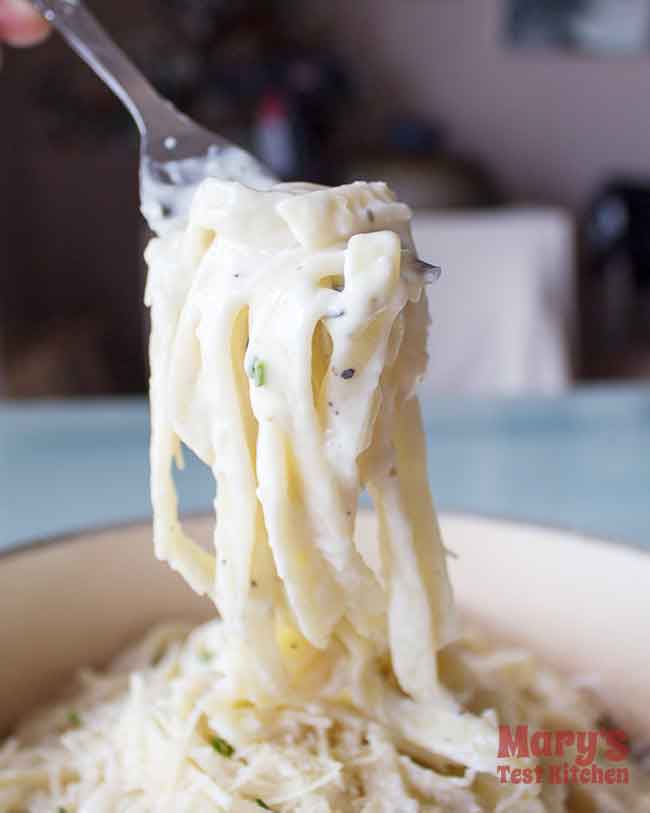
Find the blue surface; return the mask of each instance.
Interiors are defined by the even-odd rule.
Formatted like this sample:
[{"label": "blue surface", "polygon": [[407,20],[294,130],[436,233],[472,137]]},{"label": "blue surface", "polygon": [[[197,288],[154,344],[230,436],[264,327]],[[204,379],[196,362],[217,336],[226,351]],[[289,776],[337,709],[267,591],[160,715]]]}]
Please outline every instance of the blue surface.
[{"label": "blue surface", "polygon": [[[490,514],[571,528],[650,547],[650,388],[585,390],[555,399],[504,399],[496,400],[440,398],[425,409],[433,493],[440,509]],[[144,400],[1,404],[0,408],[0,547],[58,533],[150,516],[148,489],[148,415]],[[188,454],[186,470],[177,477],[183,511],[208,510],[214,491],[208,472]]]}]

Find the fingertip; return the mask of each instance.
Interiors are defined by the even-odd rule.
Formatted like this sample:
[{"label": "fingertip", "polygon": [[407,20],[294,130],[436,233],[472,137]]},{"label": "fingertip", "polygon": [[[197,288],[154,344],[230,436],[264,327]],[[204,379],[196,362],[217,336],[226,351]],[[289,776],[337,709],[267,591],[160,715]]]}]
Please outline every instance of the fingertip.
[{"label": "fingertip", "polygon": [[50,32],[50,28],[46,21],[26,3],[21,0],[6,0],[0,3],[0,39],[10,45],[17,47],[24,47],[37,44],[46,39]]}]

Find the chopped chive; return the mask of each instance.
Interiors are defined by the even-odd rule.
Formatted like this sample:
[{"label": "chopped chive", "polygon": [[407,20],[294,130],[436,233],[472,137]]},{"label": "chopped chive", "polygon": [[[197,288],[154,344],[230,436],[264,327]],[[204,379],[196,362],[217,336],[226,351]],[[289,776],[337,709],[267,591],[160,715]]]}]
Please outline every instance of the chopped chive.
[{"label": "chopped chive", "polygon": [[81,718],[78,712],[74,709],[70,709],[67,713],[67,720],[70,725],[74,727],[81,727]]},{"label": "chopped chive", "polygon": [[65,807],[59,806],[57,809],[57,813],[67,813],[67,809]]},{"label": "chopped chive", "polygon": [[262,799],[258,798],[256,798],[256,804],[260,807],[268,811],[272,811],[272,810]]},{"label": "chopped chive", "polygon": [[214,653],[208,649],[202,648],[198,654],[198,658],[204,663],[209,663],[212,659],[214,657]]},{"label": "chopped chive", "polygon": [[265,363],[257,358],[254,358],[251,364],[247,370],[247,373],[257,387],[265,385],[266,371]]},{"label": "chopped chive", "polygon": [[235,748],[225,740],[215,735],[210,741],[212,748],[223,757],[228,758],[232,757],[235,752]]},{"label": "chopped chive", "polygon": [[264,386],[265,381],[265,362],[258,360],[256,360],[253,366],[253,380],[256,387]]}]

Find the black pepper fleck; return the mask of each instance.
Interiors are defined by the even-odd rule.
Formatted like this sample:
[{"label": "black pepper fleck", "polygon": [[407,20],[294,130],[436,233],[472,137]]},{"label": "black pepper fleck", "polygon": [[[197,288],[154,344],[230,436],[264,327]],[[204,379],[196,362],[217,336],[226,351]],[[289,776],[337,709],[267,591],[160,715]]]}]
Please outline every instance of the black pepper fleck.
[{"label": "black pepper fleck", "polygon": [[368,220],[372,223],[376,222],[375,221],[375,216],[372,210],[368,209],[366,213],[367,213]]},{"label": "black pepper fleck", "polygon": [[251,587],[253,588],[257,588],[258,586],[258,582],[255,580],[251,580]]},{"label": "black pepper fleck", "polygon": [[606,713],[603,713],[597,718],[595,727],[599,729],[615,729],[619,728],[619,727],[612,717]]},{"label": "black pepper fleck", "polygon": [[342,378],[348,380],[352,378],[355,374],[355,370],[352,368],[346,368],[341,374]]}]

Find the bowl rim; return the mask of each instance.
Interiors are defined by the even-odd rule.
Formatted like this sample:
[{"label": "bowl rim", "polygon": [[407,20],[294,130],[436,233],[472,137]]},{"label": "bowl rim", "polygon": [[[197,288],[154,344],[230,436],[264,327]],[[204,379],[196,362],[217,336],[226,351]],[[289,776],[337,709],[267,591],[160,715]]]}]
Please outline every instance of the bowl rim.
[{"label": "bowl rim", "polygon": [[[540,524],[516,517],[515,518],[487,512],[469,512],[451,510],[438,512],[438,518],[447,518],[505,524],[512,527],[545,532],[566,537],[582,543],[595,544],[650,555],[650,546],[642,543],[608,537],[583,531],[574,527],[560,524],[546,523]],[[133,530],[151,525],[151,517],[144,517],[140,519],[131,519],[123,521],[104,523],[81,528],[76,528],[51,535],[34,537],[0,547],[0,567],[5,562],[26,554],[36,552],[65,543],[80,543],[107,533]],[[182,514],[182,521],[200,520],[212,516],[210,512],[201,510]]]}]

